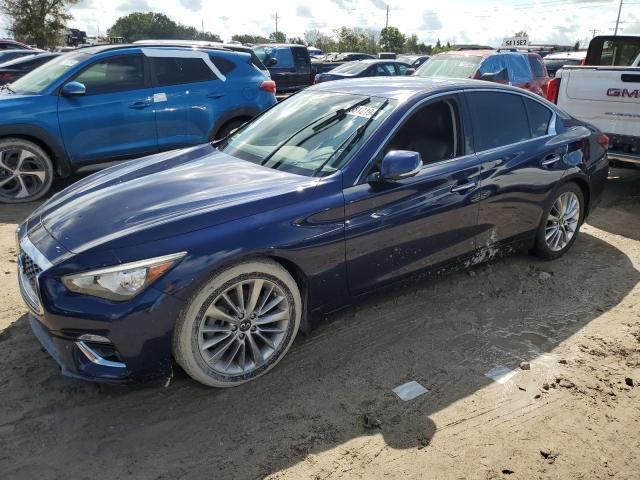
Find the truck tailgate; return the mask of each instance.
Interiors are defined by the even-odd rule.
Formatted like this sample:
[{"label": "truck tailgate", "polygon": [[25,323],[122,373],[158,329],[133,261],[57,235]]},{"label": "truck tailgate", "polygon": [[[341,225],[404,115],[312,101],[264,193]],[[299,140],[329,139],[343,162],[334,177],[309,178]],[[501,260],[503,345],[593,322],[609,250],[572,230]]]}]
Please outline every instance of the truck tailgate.
[{"label": "truck tailgate", "polygon": [[607,133],[630,136],[640,137],[640,68],[632,67],[567,67],[560,72],[561,80],[558,98],[558,106],[577,118],[590,123]]}]

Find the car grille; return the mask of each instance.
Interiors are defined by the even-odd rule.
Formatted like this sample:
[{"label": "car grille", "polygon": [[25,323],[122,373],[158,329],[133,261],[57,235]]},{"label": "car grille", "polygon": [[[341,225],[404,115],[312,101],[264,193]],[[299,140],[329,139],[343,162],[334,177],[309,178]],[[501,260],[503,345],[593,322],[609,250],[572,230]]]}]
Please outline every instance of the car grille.
[{"label": "car grille", "polygon": [[42,307],[39,299],[37,278],[42,271],[30,256],[21,251],[19,258],[19,283],[22,295],[28,306],[37,313],[42,314]]}]

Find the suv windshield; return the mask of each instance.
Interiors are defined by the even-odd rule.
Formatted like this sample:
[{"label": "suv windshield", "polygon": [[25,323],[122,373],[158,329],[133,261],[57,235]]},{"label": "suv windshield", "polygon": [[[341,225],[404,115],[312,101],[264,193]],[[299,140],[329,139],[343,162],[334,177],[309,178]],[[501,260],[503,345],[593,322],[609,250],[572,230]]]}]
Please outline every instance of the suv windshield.
[{"label": "suv windshield", "polygon": [[416,76],[431,77],[456,78],[472,78],[482,60],[482,57],[473,55],[437,55],[421,66],[415,73]]},{"label": "suv windshield", "polygon": [[41,93],[55,81],[78,64],[91,56],[85,53],[69,53],[64,54],[27,74],[11,84],[11,90],[17,94],[24,95],[33,95]]},{"label": "suv windshield", "polygon": [[383,98],[330,92],[302,92],[277,105],[221,143],[218,149],[230,155],[275,169],[306,176],[325,176],[334,173],[350,159],[355,149],[349,148],[365,141],[394,108],[397,102]]}]

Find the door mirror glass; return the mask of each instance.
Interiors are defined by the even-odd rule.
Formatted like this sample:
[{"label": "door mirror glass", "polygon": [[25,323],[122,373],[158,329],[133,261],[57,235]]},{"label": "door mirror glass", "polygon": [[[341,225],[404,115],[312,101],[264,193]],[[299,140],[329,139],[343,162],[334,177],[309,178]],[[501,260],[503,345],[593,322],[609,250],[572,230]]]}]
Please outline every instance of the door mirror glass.
[{"label": "door mirror glass", "polygon": [[271,67],[275,66],[278,62],[277,59],[273,58],[274,57],[270,57],[266,59],[264,63],[266,67]]},{"label": "door mirror glass", "polygon": [[67,97],[78,96],[82,96],[86,95],[86,88],[84,84],[79,82],[71,82],[64,85],[62,89],[62,94]]},{"label": "door mirror glass", "polygon": [[414,151],[400,150],[391,150],[383,158],[379,173],[374,174],[374,178],[369,179],[375,181],[391,182],[415,176],[419,173],[422,168],[423,163],[420,153]]},{"label": "door mirror glass", "polygon": [[405,74],[406,76],[410,76],[414,74],[415,73],[415,69],[413,68],[407,68]]}]

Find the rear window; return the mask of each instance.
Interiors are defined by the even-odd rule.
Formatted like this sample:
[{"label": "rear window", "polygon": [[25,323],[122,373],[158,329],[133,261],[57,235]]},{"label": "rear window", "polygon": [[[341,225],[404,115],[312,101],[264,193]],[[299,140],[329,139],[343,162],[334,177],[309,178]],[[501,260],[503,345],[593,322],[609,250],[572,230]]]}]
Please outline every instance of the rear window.
[{"label": "rear window", "polygon": [[546,69],[541,58],[535,55],[528,55],[529,63],[533,72],[534,76],[538,78],[542,78],[547,77]]},{"label": "rear window", "polygon": [[602,66],[640,66],[640,37],[620,37],[616,38],[596,37],[590,45],[586,62],[587,65]]},{"label": "rear window", "polygon": [[370,66],[370,64],[356,61],[352,62],[349,62],[339,66],[330,71],[332,73],[339,73],[345,75],[355,75],[360,73]]},{"label": "rear window", "polygon": [[415,75],[426,77],[459,78],[471,78],[475,73],[482,59],[480,56],[466,55],[437,55],[424,64],[417,70]]},{"label": "rear window", "polygon": [[157,86],[165,86],[189,83],[194,83],[215,80],[216,78],[213,72],[201,58],[181,58],[169,57],[167,58],[159,57],[150,58],[155,74],[156,82]]},{"label": "rear window", "polygon": [[523,99],[527,110],[531,132],[531,137],[535,138],[547,135],[552,117],[552,111],[548,108],[538,102],[528,99]]}]

